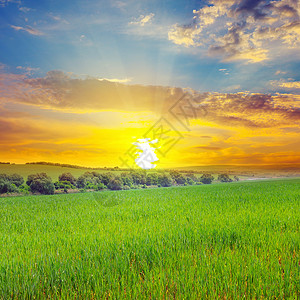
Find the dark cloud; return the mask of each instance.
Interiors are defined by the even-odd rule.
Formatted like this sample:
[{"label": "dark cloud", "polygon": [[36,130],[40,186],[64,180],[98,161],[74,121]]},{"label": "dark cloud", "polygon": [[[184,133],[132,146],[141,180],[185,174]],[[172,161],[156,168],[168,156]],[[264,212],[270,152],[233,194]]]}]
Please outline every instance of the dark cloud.
[{"label": "dark cloud", "polygon": [[219,56],[225,61],[231,61],[242,60],[253,63],[264,61],[268,59],[278,59],[278,53],[284,57],[287,52],[296,51],[300,45],[298,22],[300,9],[299,5],[299,1],[289,0],[268,1],[266,0],[209,0],[210,5],[204,6],[201,9],[193,11],[195,15],[192,21],[187,26],[175,24],[169,32],[169,39],[176,44],[188,47],[193,47],[206,48],[209,54],[215,56]]},{"label": "dark cloud", "polygon": [[267,15],[268,14],[263,11],[267,8],[269,8],[266,1],[264,0],[243,0],[238,7],[235,12],[238,13],[246,14],[247,15],[251,15],[256,19],[261,19],[267,16]]}]

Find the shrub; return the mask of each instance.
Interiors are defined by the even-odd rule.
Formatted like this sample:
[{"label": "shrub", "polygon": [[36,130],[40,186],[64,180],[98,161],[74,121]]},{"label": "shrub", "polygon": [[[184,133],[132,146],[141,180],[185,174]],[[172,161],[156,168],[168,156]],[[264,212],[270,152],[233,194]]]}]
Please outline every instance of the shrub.
[{"label": "shrub", "polygon": [[101,182],[96,186],[96,190],[99,191],[104,189],[108,187]]},{"label": "shrub", "polygon": [[76,179],[72,174],[68,172],[69,173],[64,173],[60,175],[58,179],[59,179],[60,182],[64,182],[66,181],[73,185],[77,184],[76,183]]},{"label": "shrub", "polygon": [[211,184],[214,179],[214,177],[210,174],[203,174],[200,178],[200,182],[202,182],[204,184]]},{"label": "shrub", "polygon": [[18,174],[11,174],[13,175],[9,175],[8,178],[11,184],[13,184],[17,187],[21,186],[24,182],[24,180],[22,176]]},{"label": "shrub", "polygon": [[233,181],[229,176],[228,174],[221,174],[218,176],[218,180],[221,182],[231,182]]},{"label": "shrub", "polygon": [[68,181],[57,181],[59,182],[55,182],[54,185],[56,189],[62,189],[66,190],[67,189],[71,189],[75,188],[74,185],[73,185]]},{"label": "shrub", "polygon": [[[79,188],[94,188],[100,183],[102,179],[101,174],[100,174],[96,172],[85,172],[83,175],[79,176],[78,180],[77,178],[77,187]],[[90,187],[87,187],[88,183],[90,183],[89,186]],[[90,186],[93,185],[94,187]]]},{"label": "shrub", "polygon": [[121,173],[121,178],[123,185],[126,185],[130,187],[133,185],[133,181],[131,176],[128,172],[125,172]]},{"label": "shrub", "polygon": [[54,194],[55,187],[52,181],[51,177],[50,177],[45,173],[36,173],[38,174],[29,175],[26,183],[30,188],[31,192],[38,192],[42,194],[48,194],[46,195],[53,194]]},{"label": "shrub", "polygon": [[121,190],[123,186],[122,180],[118,177],[115,177],[111,179],[108,184],[107,187],[112,190]]},{"label": "shrub", "polygon": [[194,182],[200,181],[199,180],[196,175],[192,172],[188,172],[186,175],[187,180],[190,179]]},{"label": "shrub", "polygon": [[172,179],[170,175],[166,174],[160,174],[158,178],[158,182],[161,186],[166,187],[168,187],[172,185]]},{"label": "shrub", "polygon": [[19,187],[19,191],[23,194],[28,195],[30,191],[30,187],[26,184],[25,183],[20,186]]},{"label": "shrub", "polygon": [[234,181],[239,181],[239,177],[238,176],[234,176]]},{"label": "shrub", "polygon": [[107,172],[107,173],[100,174],[102,175],[101,182],[105,185],[107,186],[109,182],[113,177],[113,174],[111,172]]},{"label": "shrub", "polygon": [[124,185],[123,188],[123,190],[130,190],[130,187],[128,185]]},{"label": "shrub", "polygon": [[148,175],[147,173],[146,179],[146,183],[148,186],[153,185],[157,185],[158,183],[158,175],[155,173],[149,173]]},{"label": "shrub", "polygon": [[145,184],[146,182],[146,171],[144,170],[138,170],[134,171],[131,171],[130,174],[132,178],[133,183],[136,184]]},{"label": "shrub", "polygon": [[0,194],[4,193],[17,192],[18,190],[18,189],[15,184],[10,183],[8,180],[1,178],[0,179]]},{"label": "shrub", "polygon": [[187,177],[186,182],[188,185],[194,185],[195,183],[196,182],[189,177]]}]

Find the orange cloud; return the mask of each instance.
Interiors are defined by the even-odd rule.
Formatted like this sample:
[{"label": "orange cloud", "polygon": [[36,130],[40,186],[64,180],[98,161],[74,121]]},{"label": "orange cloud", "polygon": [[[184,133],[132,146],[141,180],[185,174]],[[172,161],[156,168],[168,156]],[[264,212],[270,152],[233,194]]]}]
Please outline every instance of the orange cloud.
[{"label": "orange cloud", "polygon": [[[1,160],[17,162],[36,161],[47,161],[94,166],[113,166],[120,165],[119,157],[123,155],[136,139],[141,138],[162,115],[169,122],[171,131],[167,134],[176,138],[176,130],[183,136],[165,156],[161,155],[158,165],[164,167],[201,164],[247,164],[288,163],[299,162],[300,136],[300,95],[284,94],[277,93],[276,95],[243,92],[235,93],[205,93],[177,88],[154,86],[129,85],[88,78],[82,78],[56,71],[50,72],[43,78],[30,78],[26,75],[0,74],[1,103],[0,108],[0,150]],[[168,148],[161,137],[162,150]]]}]

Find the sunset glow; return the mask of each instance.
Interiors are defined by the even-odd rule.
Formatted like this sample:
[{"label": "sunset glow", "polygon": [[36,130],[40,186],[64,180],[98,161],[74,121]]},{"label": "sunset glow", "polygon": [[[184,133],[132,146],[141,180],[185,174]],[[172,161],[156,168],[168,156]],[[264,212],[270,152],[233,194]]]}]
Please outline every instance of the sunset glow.
[{"label": "sunset glow", "polygon": [[[161,151],[157,153],[159,167],[195,166],[199,165],[300,164],[300,1],[287,0],[267,1],[214,0],[206,1],[87,1],[66,1],[62,8],[60,1],[51,1],[51,5],[26,0],[18,1],[0,1],[1,26],[0,81],[0,161],[18,163],[42,161],[64,163],[95,167],[122,167],[121,159],[138,138],[159,139]],[[155,131],[162,124],[167,133]]]}]

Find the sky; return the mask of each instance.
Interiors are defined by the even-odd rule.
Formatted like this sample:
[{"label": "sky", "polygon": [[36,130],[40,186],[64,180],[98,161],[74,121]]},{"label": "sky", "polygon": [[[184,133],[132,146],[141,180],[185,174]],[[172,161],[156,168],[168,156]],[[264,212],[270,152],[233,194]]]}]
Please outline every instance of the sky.
[{"label": "sky", "polygon": [[300,162],[300,4],[298,0],[225,0],[193,1],[145,0],[141,1],[89,0],[55,1],[0,0],[0,162],[24,163],[42,161],[64,163],[95,167],[130,167],[134,165],[134,142],[142,138],[158,139],[157,149],[158,167],[171,167],[205,165],[244,165],[295,164]]}]

